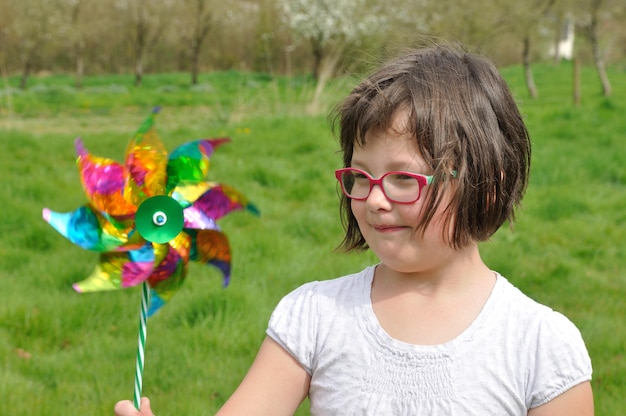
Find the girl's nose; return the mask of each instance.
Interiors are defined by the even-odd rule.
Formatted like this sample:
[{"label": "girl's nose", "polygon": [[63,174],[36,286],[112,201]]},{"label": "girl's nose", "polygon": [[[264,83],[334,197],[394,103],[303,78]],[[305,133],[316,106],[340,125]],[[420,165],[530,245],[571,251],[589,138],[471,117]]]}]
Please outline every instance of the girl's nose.
[{"label": "girl's nose", "polygon": [[374,185],[371,190],[369,195],[366,200],[366,204],[369,209],[373,211],[380,210],[380,209],[387,210],[391,208],[391,202],[387,198],[384,193],[382,189],[379,185]]}]

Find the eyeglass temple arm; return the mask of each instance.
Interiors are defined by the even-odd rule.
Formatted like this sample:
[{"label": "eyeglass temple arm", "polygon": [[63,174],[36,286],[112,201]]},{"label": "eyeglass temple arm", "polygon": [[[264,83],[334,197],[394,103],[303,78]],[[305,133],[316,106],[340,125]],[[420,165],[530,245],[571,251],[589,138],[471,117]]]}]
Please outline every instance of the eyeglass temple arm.
[{"label": "eyeglass temple arm", "polygon": [[[427,184],[430,185],[431,185],[434,179],[434,176],[426,176],[425,174],[425,176],[427,179]],[[453,170],[449,172],[453,178],[456,178],[457,176],[457,170]]]}]

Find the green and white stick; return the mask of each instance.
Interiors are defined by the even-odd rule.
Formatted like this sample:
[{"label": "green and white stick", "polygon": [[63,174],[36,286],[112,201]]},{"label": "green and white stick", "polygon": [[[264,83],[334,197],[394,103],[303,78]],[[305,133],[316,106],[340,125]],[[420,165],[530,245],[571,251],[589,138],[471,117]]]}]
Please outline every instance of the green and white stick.
[{"label": "green and white stick", "polygon": [[138,345],[136,361],[135,383],[134,388],[134,407],[139,410],[142,390],[142,379],[144,363],[144,354],[147,331],[147,327],[146,323],[147,319],[147,309],[149,302],[149,297],[148,284],[145,280],[142,284],[142,291],[139,326]]},{"label": "green and white stick", "polygon": [[[135,215],[135,223],[138,233],[146,240],[151,243],[163,244],[172,240],[182,231],[184,224],[183,208],[179,202],[172,198],[164,195],[157,195],[146,199],[140,204]],[[150,300],[148,281],[143,281],[142,286],[142,292],[136,365],[134,393],[134,406],[138,410],[140,406],[142,387],[142,378],[144,363],[144,353],[147,330],[147,313]]]}]

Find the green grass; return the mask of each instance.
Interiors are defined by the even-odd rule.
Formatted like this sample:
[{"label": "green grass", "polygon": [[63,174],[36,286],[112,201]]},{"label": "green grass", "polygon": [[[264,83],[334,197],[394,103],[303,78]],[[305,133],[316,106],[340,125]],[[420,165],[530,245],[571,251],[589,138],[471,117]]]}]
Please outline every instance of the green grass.
[{"label": "green grass", "polygon": [[[308,79],[289,80],[260,74],[228,72],[202,75],[200,87],[190,87],[186,74],[149,75],[142,88],[133,88],[131,76],[87,77],[83,90],[73,90],[71,77],[57,76],[33,80],[26,92],[0,87],[0,176],[4,190],[0,194],[0,358],[0,415],[109,415],[116,400],[132,397],[140,289],[78,295],[70,285],[90,273],[97,256],[70,244],[41,219],[42,207],[65,212],[85,203],[74,162],[73,139],[80,135],[92,153],[121,160],[129,137],[154,105],[164,106],[157,120],[158,131],[168,149],[200,137],[229,136],[234,140],[213,155],[210,178],[238,187],[262,210],[261,218],[239,212],[222,219],[221,226],[230,238],[234,256],[232,285],[224,291],[217,271],[192,263],[186,284],[164,309],[149,320],[143,390],[151,398],[158,415],[212,415],[240,382],[255,354],[273,307],[284,294],[308,280],[331,278],[357,270],[375,260],[370,254],[348,255],[332,252],[341,239],[333,170],[340,165],[336,142],[328,130],[325,114],[311,115],[306,112],[314,87]],[[541,96],[535,100],[527,99],[519,67],[502,70],[519,100],[533,138],[533,163],[531,184],[514,231],[504,228],[481,247],[486,261],[532,297],[566,314],[580,327],[595,365],[593,385],[598,415],[621,415],[626,388],[626,266],[625,256],[626,156],[622,146],[626,128],[626,73],[610,71],[615,96],[602,99],[593,70],[584,68],[582,106],[571,106],[571,67],[564,65],[535,67],[535,79]],[[346,92],[351,80],[333,82],[321,101],[326,109]],[[5,84],[16,86],[16,79],[7,79]],[[305,405],[298,414],[308,414]]]}]

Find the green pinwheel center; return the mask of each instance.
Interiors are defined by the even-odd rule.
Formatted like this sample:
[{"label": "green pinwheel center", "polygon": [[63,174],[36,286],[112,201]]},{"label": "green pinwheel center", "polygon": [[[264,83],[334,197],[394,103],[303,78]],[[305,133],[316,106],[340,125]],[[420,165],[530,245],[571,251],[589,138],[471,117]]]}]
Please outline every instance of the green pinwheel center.
[{"label": "green pinwheel center", "polygon": [[136,229],[143,238],[148,241],[161,244],[169,241],[176,237],[181,231],[184,225],[184,219],[183,208],[178,201],[170,197],[163,195],[149,198],[142,202],[138,208],[135,217]]}]

